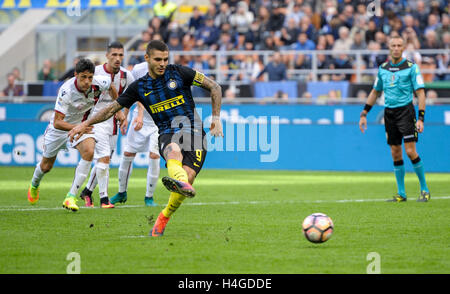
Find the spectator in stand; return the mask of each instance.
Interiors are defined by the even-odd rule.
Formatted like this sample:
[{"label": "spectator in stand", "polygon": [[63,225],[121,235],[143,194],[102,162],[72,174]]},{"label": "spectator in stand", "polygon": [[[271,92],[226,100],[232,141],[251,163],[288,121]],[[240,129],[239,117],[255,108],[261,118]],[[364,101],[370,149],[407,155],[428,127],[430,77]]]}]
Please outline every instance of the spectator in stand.
[{"label": "spectator in stand", "polygon": [[312,24],[311,22],[311,18],[307,16],[305,16],[301,19],[300,23],[299,28],[300,26],[300,32],[305,32],[310,40],[314,42],[317,42],[318,35],[315,28]]},{"label": "spectator in stand", "polygon": [[438,39],[439,42],[443,43],[443,35],[450,32],[450,18],[448,14],[443,14],[442,16],[441,25],[438,27],[436,31]]},{"label": "spectator in stand", "polygon": [[412,43],[416,49],[419,49],[421,46],[421,44],[414,29],[410,27],[403,29],[402,35],[403,39],[407,42],[405,43]]},{"label": "spectator in stand", "polygon": [[295,59],[294,64],[294,69],[311,69],[311,62],[309,58],[304,54],[298,54]]},{"label": "spectator in stand", "polygon": [[0,94],[2,94],[0,96],[5,97],[10,97],[10,98],[14,97],[23,96],[24,94],[23,86],[21,85],[17,85],[16,83],[16,79],[15,75],[12,72],[7,74],[7,85]]},{"label": "spectator in stand", "polygon": [[[435,31],[428,30],[426,34],[425,35],[425,41],[421,48],[422,49],[438,49],[440,48],[439,43],[437,37],[437,35]],[[429,57],[433,59],[435,64],[436,64],[436,60],[437,54],[425,53],[427,54],[423,54],[423,57]]]},{"label": "spectator in stand", "polygon": [[61,81],[66,81],[66,80],[71,78],[74,77],[75,73],[75,66],[78,62],[79,60],[83,58],[81,55],[80,57],[76,57],[74,58],[72,67],[65,72],[58,80]]},{"label": "spectator in stand", "polygon": [[[335,58],[333,62],[335,70],[336,69],[351,69],[353,68],[350,60],[347,54],[341,54],[343,53],[339,54],[337,58]],[[332,76],[332,80],[335,81],[344,81],[342,80],[350,81],[351,75],[352,74],[333,74]]]},{"label": "spectator in stand", "polygon": [[356,31],[353,36],[353,40],[352,44],[350,48],[352,50],[362,50],[367,49],[367,46],[364,40],[363,34],[364,33],[360,31]]},{"label": "spectator in stand", "polygon": [[418,64],[420,65],[422,61],[422,57],[420,53],[418,52],[416,47],[415,47],[414,43],[410,42],[406,44],[405,48],[406,48],[404,52],[403,53],[403,57],[406,59],[413,61]]},{"label": "spectator in stand", "polygon": [[315,50],[316,47],[314,42],[308,39],[307,33],[303,32],[299,34],[299,35],[296,43],[292,44],[291,49],[294,50]]},{"label": "spectator in stand", "polygon": [[370,69],[378,68],[381,64],[387,60],[387,56],[379,53],[377,51],[381,50],[381,45],[375,41],[371,41],[368,45],[368,50],[372,51],[372,53],[364,56],[364,59],[366,63],[367,68]]},{"label": "spectator in stand", "polygon": [[344,26],[343,26],[339,28],[339,38],[335,42],[332,50],[338,52],[343,51],[347,51],[351,48],[353,41],[350,37],[348,28]]},{"label": "spectator in stand", "polygon": [[195,32],[196,46],[197,48],[202,49],[207,49],[212,45],[216,43],[220,36],[220,32],[219,31],[214,25],[214,20],[212,17],[208,17],[205,21],[205,25]]},{"label": "spectator in stand", "polygon": [[273,32],[281,30],[283,26],[285,19],[284,10],[282,5],[277,2],[273,2],[275,3],[272,6],[272,12],[270,16],[268,26],[268,30]]},{"label": "spectator in stand", "polygon": [[270,35],[265,38],[263,43],[260,48],[262,50],[277,50],[277,47],[274,41],[274,38]]},{"label": "spectator in stand", "polygon": [[385,9],[391,11],[396,15],[402,15],[405,13],[407,5],[406,0],[388,0],[385,4]]},{"label": "spectator in stand", "polygon": [[169,23],[169,24],[166,31],[166,35],[169,42],[169,40],[171,35],[177,35],[181,40],[181,36],[183,36],[185,32],[183,29],[183,28],[179,23],[178,21],[173,21]]},{"label": "spectator in stand", "polygon": [[283,27],[281,30],[280,35],[281,33],[281,39],[286,46],[289,46],[295,43],[298,38],[300,31],[294,18],[290,18],[287,24],[287,27]]},{"label": "spectator in stand", "polygon": [[149,31],[150,30],[143,30],[141,33],[141,37],[137,40],[130,46],[129,51],[137,51],[142,43],[143,43],[147,44],[151,39],[151,35]]},{"label": "spectator in stand", "polygon": [[321,25],[320,25],[322,29],[325,29],[325,27],[330,26],[331,20],[335,18],[338,14],[338,10],[337,9],[336,4],[334,1],[326,0],[325,3],[324,7],[322,11],[321,18]]},{"label": "spectator in stand", "polygon": [[43,81],[53,81],[57,80],[56,78],[55,71],[53,67],[52,61],[49,59],[45,59],[47,60],[44,60],[42,69],[39,71],[38,76],[38,80]]},{"label": "spectator in stand", "polygon": [[172,19],[174,14],[178,7],[176,6],[178,5],[173,2],[165,0],[161,0],[161,1],[155,4],[153,8],[154,15],[159,18],[163,19],[169,23]]},{"label": "spectator in stand", "polygon": [[19,82],[23,80],[21,76],[21,73],[18,67],[14,67],[12,71],[13,76],[14,74],[15,80],[16,81],[18,81]]},{"label": "spectator in stand", "polygon": [[424,1],[420,0],[418,1],[417,2],[416,9],[412,14],[421,32],[423,33],[428,23],[428,19],[429,11],[428,11]]},{"label": "spectator in stand", "polygon": [[443,32],[441,45],[442,49],[448,49],[446,50],[450,49],[450,31],[448,31],[444,33]]},{"label": "spectator in stand", "polygon": [[180,41],[181,36],[175,33],[171,33],[169,37],[169,41],[167,45],[168,45],[170,51],[182,51],[183,49],[183,47]]},{"label": "spectator in stand", "polygon": [[381,49],[385,50],[388,49],[386,43],[387,45],[387,40],[386,36],[383,32],[379,31],[375,34],[375,40],[379,45],[380,43]]},{"label": "spectator in stand", "polygon": [[194,8],[193,6],[193,11],[192,15],[189,20],[188,28],[191,33],[194,33],[200,29],[204,24],[205,19],[203,15],[197,6],[195,6]]},{"label": "spectator in stand", "polygon": [[291,20],[293,20],[296,26],[298,26],[299,25],[301,20],[305,15],[305,14],[301,9],[301,5],[297,3],[295,3],[292,9],[287,12],[285,19],[284,27],[288,27]]},{"label": "spectator in stand", "polygon": [[195,45],[195,39],[192,35],[188,33],[188,34],[183,35],[181,44],[182,42],[183,51],[191,51],[194,49]]},{"label": "spectator in stand", "polygon": [[237,6],[237,10],[235,13],[231,15],[229,19],[230,23],[234,29],[236,31],[241,34],[245,34],[249,31],[251,23],[252,23],[254,19],[254,15],[253,12],[249,11],[249,9],[247,3],[243,1],[240,1]]},{"label": "spectator in stand", "polygon": [[368,22],[368,26],[365,35],[365,40],[366,44],[368,44],[372,41],[375,41],[375,36],[378,31],[378,29],[376,25],[376,23],[373,19]]},{"label": "spectator in stand", "polygon": [[218,43],[213,45],[210,50],[226,51],[230,51],[234,48],[234,44],[232,42],[230,33],[226,32],[222,32],[219,39]]},{"label": "spectator in stand", "polygon": [[230,9],[228,4],[227,2],[223,2],[220,4],[219,13],[215,16],[214,25],[219,28],[225,23],[229,23],[229,19],[231,15]]},{"label": "spectator in stand", "polygon": [[153,40],[154,38],[154,34],[159,34],[161,35],[163,40],[167,43],[168,35],[167,33],[168,23],[163,23],[162,19],[161,19],[158,17],[154,17],[149,21],[148,25],[149,29],[153,32]]},{"label": "spectator in stand", "polygon": [[351,5],[346,5],[343,10],[339,13],[339,17],[343,25],[350,29],[353,27],[354,21],[354,7]]},{"label": "spectator in stand", "polygon": [[[425,56],[422,59],[421,70],[423,70],[422,76],[425,83],[430,83],[434,81],[435,74],[434,72],[436,71],[437,67],[436,61],[434,58],[427,56],[423,55]],[[432,72],[424,72],[427,71],[429,70]]]},{"label": "spectator in stand", "polygon": [[282,60],[281,55],[279,52],[275,52],[272,57],[271,60],[258,75],[254,81],[259,79],[263,74],[267,73],[268,75],[268,81],[282,81],[287,79],[286,72],[287,69],[285,64],[280,60]]},{"label": "spectator in stand", "polygon": [[425,36],[426,35],[428,31],[432,31],[436,32],[439,27],[440,27],[439,16],[434,14],[430,14],[428,17],[428,24],[424,31]]},{"label": "spectator in stand", "polygon": [[413,16],[410,14],[408,14],[403,17],[403,23],[404,27],[402,33],[406,30],[411,31],[409,30],[414,30],[417,36],[420,32],[418,26],[415,25],[415,21]]}]

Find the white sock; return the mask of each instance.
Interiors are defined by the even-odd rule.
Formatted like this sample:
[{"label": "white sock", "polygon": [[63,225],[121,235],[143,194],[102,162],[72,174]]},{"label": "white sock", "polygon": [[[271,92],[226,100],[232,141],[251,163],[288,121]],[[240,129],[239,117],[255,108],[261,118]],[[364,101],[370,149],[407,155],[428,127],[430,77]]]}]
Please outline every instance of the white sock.
[{"label": "white sock", "polygon": [[32,186],[37,187],[40,185],[40,182],[43,177],[46,174],[41,170],[40,166],[41,162],[39,162],[36,166],[33,176],[32,181]]},{"label": "white sock", "polygon": [[98,183],[98,178],[96,173],[97,169],[97,162],[91,170],[89,179],[87,184],[86,187],[88,190],[93,191],[96,187]]},{"label": "white sock", "polygon": [[86,179],[90,169],[92,161],[87,161],[83,159],[81,159],[75,171],[75,175],[72,186],[69,193],[73,195],[77,195],[80,188]]},{"label": "white sock", "polygon": [[108,192],[109,172],[109,164],[104,163],[100,161],[97,165],[96,171],[98,180],[99,190],[99,194],[100,198],[107,198],[108,196]]},{"label": "white sock", "polygon": [[160,170],[160,158],[156,159],[149,158],[149,165],[147,175],[147,184],[146,197],[153,197],[154,191],[155,191],[159,176]]},{"label": "white sock", "polygon": [[123,193],[123,192],[127,191],[128,181],[131,174],[133,168],[133,164],[134,156],[132,157],[126,156],[124,155],[121,160],[119,168],[119,193]]}]

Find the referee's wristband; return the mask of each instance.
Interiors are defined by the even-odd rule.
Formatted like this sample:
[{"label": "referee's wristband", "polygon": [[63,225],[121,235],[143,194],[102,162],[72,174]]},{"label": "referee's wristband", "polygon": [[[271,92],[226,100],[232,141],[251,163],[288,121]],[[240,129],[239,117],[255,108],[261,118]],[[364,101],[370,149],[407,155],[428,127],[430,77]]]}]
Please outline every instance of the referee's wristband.
[{"label": "referee's wristband", "polygon": [[423,122],[424,122],[425,112],[425,110],[419,110],[418,115],[418,119],[422,121]]},{"label": "referee's wristband", "polygon": [[372,106],[373,105],[365,104],[364,109],[367,113],[371,110]]}]

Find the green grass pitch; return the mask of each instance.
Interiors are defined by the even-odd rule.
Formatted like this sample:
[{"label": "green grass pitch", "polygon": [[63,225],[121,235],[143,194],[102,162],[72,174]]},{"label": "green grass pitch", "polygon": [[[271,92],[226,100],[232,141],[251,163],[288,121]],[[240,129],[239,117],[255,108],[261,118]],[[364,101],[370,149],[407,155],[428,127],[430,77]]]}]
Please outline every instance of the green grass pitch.
[{"label": "green grass pitch", "polygon": [[[0,172],[0,273],[46,273],[65,274],[71,261],[66,258],[71,251],[79,254],[81,273],[131,273],[186,274],[209,273],[217,274],[340,273],[365,274],[372,261],[367,255],[372,252],[379,253],[381,273],[450,273],[450,174],[426,174],[433,199],[427,203],[417,203],[419,184],[415,174],[406,174],[406,185],[409,201],[405,203],[387,203],[382,201],[396,194],[395,179],[393,173],[373,173],[270,171],[202,170],[194,185],[197,191],[196,198],[186,200],[170,221],[162,238],[147,237],[153,222],[167,202],[169,194],[159,181],[155,196],[158,207],[144,207],[146,169],[135,169],[129,183],[128,202],[113,209],[99,209],[98,191],[94,192],[95,208],[82,208],[76,213],[64,210],[61,206],[64,197],[71,186],[74,168],[54,168],[42,181],[39,202],[32,207],[26,200],[27,190],[34,168],[1,167]],[[334,234],[328,242],[321,244],[309,243],[301,234],[301,224],[304,218],[315,211],[330,215],[335,225]],[[117,169],[111,169],[109,193],[112,197],[117,190]],[[165,175],[167,171],[163,168],[160,175]]]}]

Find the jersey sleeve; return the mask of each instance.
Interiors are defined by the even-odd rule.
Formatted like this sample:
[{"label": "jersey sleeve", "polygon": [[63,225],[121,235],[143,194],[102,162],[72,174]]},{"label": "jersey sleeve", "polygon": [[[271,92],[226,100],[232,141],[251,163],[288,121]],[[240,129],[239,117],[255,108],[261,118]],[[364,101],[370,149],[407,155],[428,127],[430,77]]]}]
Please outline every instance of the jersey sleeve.
[{"label": "jersey sleeve", "polygon": [[411,81],[414,91],[419,90],[417,89],[425,88],[425,86],[423,78],[420,72],[420,70],[417,64],[414,64],[411,70]]},{"label": "jersey sleeve", "polygon": [[140,100],[139,95],[138,84],[138,80],[130,84],[122,94],[118,97],[116,101],[122,106],[128,108],[130,108],[135,102]]},{"label": "jersey sleeve", "polygon": [[381,69],[379,69],[378,72],[377,76],[374,83],[373,88],[374,89],[379,92],[383,91],[383,82],[381,74]]},{"label": "jersey sleeve", "polygon": [[97,82],[100,88],[100,91],[103,92],[108,91],[110,89],[111,85],[111,78],[107,76],[96,76]]},{"label": "jersey sleeve", "polygon": [[66,115],[68,112],[70,98],[70,94],[68,90],[63,88],[60,88],[58,92],[58,95],[56,101],[54,110],[62,114]]},{"label": "jersey sleeve", "polygon": [[179,71],[182,78],[185,86],[190,86],[192,85],[197,86],[201,86],[203,82],[205,77],[204,74],[191,68],[184,66],[178,66],[178,71]]},{"label": "jersey sleeve", "polygon": [[135,80],[135,79],[132,73],[131,72],[127,72],[127,87],[132,84]]}]

